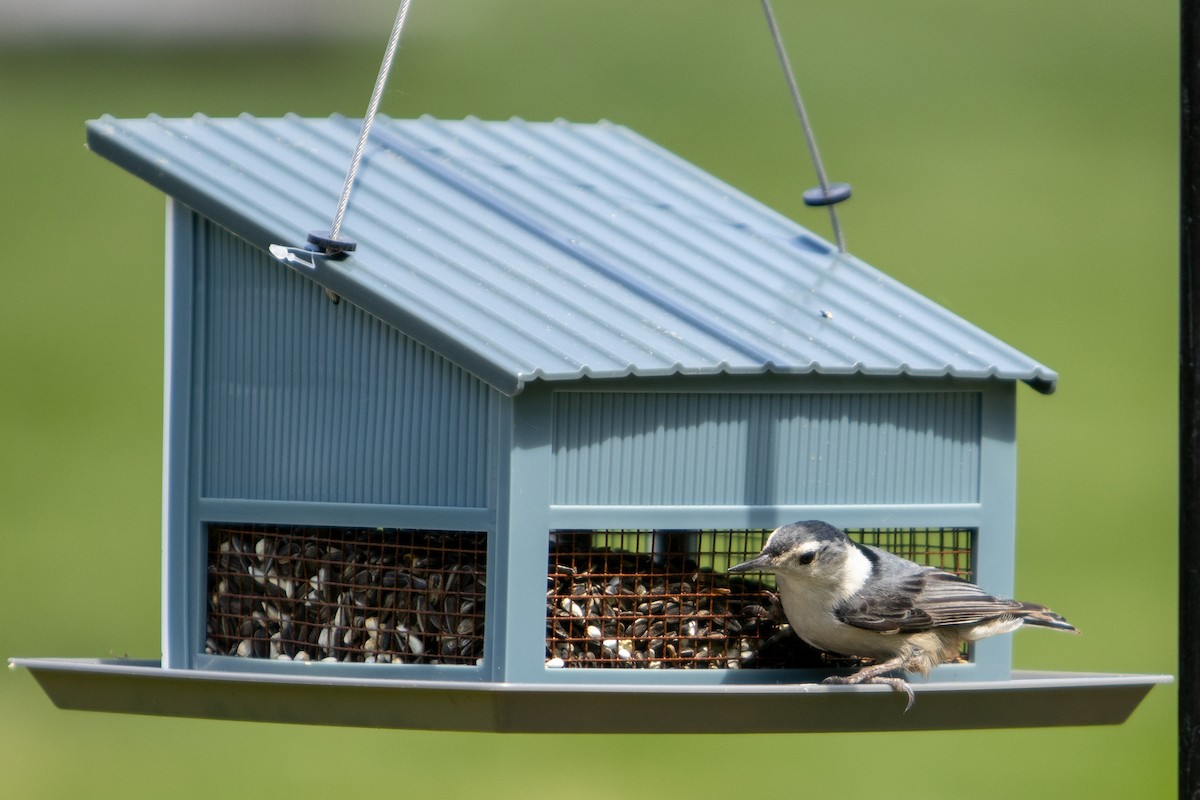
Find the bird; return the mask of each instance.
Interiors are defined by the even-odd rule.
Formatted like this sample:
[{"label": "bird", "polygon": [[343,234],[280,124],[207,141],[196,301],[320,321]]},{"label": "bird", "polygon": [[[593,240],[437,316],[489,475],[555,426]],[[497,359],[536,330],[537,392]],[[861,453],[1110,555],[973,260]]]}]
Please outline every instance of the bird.
[{"label": "bird", "polygon": [[887,674],[901,670],[928,675],[935,666],[957,657],[963,644],[1031,625],[1078,634],[1077,628],[1043,605],[998,598],[950,572],[917,563],[876,547],[855,542],[842,530],[821,520],[805,520],[784,525],[772,531],[758,556],[728,568],[730,573],[773,572],[782,609],[794,633],[812,647],[834,654],[868,659],[874,662],[847,676],[829,676],[823,684],[884,684],[907,695],[906,714],[916,700],[908,681]]}]

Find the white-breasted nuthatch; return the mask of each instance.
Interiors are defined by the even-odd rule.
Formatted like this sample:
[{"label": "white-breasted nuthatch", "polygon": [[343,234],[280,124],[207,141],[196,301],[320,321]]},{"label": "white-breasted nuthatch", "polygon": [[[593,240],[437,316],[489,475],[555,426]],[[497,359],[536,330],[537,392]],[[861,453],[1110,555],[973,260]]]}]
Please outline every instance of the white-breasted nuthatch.
[{"label": "white-breasted nuthatch", "polygon": [[815,520],[790,523],[773,531],[758,556],[729,568],[729,572],[774,572],[782,608],[793,631],[808,644],[829,653],[870,659],[875,662],[848,676],[831,676],[824,683],[882,683],[908,695],[907,712],[916,698],[905,680],[885,674],[897,670],[915,671],[927,676],[935,666],[957,657],[963,643],[1013,631],[1025,624],[1078,633],[1076,628],[1044,606],[996,597],[951,573],[918,564],[878,548],[853,542],[843,531],[827,523]]}]

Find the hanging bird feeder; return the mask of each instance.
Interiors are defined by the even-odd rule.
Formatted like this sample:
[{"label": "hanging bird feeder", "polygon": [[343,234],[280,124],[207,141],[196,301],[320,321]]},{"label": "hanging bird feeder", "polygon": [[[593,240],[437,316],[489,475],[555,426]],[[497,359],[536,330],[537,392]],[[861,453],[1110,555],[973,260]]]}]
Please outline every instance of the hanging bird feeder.
[{"label": "hanging bird feeder", "polygon": [[[344,118],[100,119],[87,124],[89,148],[165,192],[169,203],[163,641],[162,661],[19,659],[63,708],[236,719],[455,730],[542,731],[833,731],[1103,724],[1123,722],[1161,676],[1013,672],[1009,636],[980,641],[915,688],[913,710],[884,686],[820,686],[820,678],[857,664],[805,648],[777,610],[770,576],[726,573],[758,552],[772,528],[801,518],[824,518],[865,542],[964,576],[997,595],[1012,596],[1015,543],[1015,405],[1020,382],[1050,394],[1057,374],[775,212],[619,124],[375,118],[373,128]],[[314,213],[334,206],[347,157],[354,163],[333,227],[311,235]]]}]

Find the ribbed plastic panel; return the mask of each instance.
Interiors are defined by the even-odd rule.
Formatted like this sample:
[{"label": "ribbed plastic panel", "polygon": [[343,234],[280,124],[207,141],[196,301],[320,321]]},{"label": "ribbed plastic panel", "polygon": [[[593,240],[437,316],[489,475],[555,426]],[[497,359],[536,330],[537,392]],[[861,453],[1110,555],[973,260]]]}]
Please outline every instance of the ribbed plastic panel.
[{"label": "ribbed plastic panel", "polygon": [[[377,119],[341,234],[359,247],[343,262],[322,262],[315,278],[509,394],[519,393],[526,381],[717,373],[866,374],[1021,379],[1050,392],[1056,373],[848,254],[843,255],[806,229],[625,128],[611,124],[414,120]],[[272,244],[303,245],[308,231],[328,227],[358,134],[359,122],[342,118],[214,119],[198,116],[190,119],[100,120],[89,123],[90,147],[263,249]]]},{"label": "ribbed plastic panel", "polygon": [[981,398],[977,393],[759,394],[584,393],[564,392],[555,394],[554,503],[564,505],[711,505],[949,503],[978,502],[979,496]]},{"label": "ribbed plastic panel", "polygon": [[334,307],[316,284],[275,264],[266,254],[211,224],[200,223],[198,263],[203,299],[203,357],[197,359],[203,396],[203,494],[208,497],[469,507],[486,507],[490,388],[461,369],[377,319],[345,302]]}]

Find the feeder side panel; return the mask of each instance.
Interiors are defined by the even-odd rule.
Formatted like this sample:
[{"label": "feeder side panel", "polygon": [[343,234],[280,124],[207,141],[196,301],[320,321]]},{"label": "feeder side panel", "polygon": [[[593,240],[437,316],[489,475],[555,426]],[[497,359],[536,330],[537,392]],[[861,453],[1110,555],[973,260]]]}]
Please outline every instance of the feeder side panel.
[{"label": "feeder side panel", "polygon": [[882,505],[978,503],[980,495],[981,395],[975,391],[923,392],[878,392],[867,381],[859,393],[709,393],[561,392],[555,394],[554,503],[560,505]]},{"label": "feeder side panel", "polygon": [[170,668],[193,668],[206,643],[206,545],[210,523],[408,528],[472,532],[492,531],[498,491],[492,431],[498,419],[495,390],[346,301],[332,305],[318,286],[280,266],[258,249],[176,200],[167,201],[167,379],[164,490],[163,603],[163,664]]},{"label": "feeder side panel", "polygon": [[202,495],[209,498],[483,508],[488,504],[488,426],[493,389],[444,358],[348,302],[331,303],[317,284],[277,264],[266,254],[215,225],[206,224],[204,258],[197,263],[204,289],[202,372],[196,374],[202,388]]},{"label": "feeder side panel", "polygon": [[[907,381],[848,379],[811,381],[701,380],[686,387],[658,382],[625,383],[603,391],[563,388],[553,392],[552,539],[560,546],[564,535],[594,547],[598,536],[642,534],[613,546],[647,555],[643,539],[711,534],[714,541],[748,532],[763,536],[774,526],[798,519],[818,517],[848,529],[889,529],[915,538],[960,528],[971,554],[955,553],[977,570],[971,578],[997,595],[1012,596],[1015,528],[1015,383],[1010,381]],[[974,646],[969,662],[938,670],[936,681],[1007,679],[1011,669],[1011,637],[993,637]],[[562,683],[639,680],[620,671],[566,669],[547,672],[549,678]],[[673,682],[739,681],[741,670],[705,677],[713,670],[667,670]],[[556,648],[565,642],[549,622],[548,653],[564,658]],[[707,552],[697,551],[689,539],[683,549],[705,569]],[[943,540],[914,540],[916,549],[944,547]],[[719,574],[727,560],[718,554],[709,565]],[[649,674],[644,681],[668,680]]]}]

